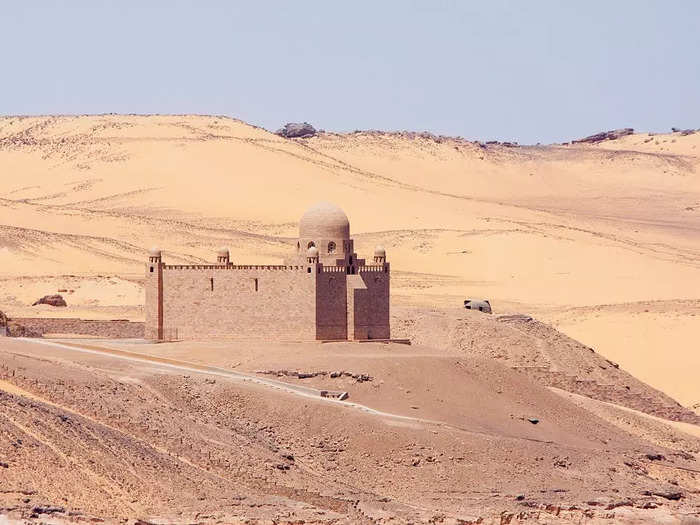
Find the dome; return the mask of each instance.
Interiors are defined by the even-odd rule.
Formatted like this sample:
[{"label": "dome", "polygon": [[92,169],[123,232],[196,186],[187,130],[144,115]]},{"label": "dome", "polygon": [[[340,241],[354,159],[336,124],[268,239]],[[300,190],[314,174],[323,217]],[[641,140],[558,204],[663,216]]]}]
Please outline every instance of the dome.
[{"label": "dome", "polygon": [[218,249],[217,254],[218,256],[225,257],[229,256],[229,249],[225,247],[223,247]]},{"label": "dome", "polygon": [[318,257],[319,253],[319,251],[315,246],[311,246],[308,250],[307,252],[307,256],[311,258],[313,258]]},{"label": "dome", "polygon": [[302,239],[349,239],[350,235],[350,226],[348,218],[341,208],[329,202],[319,202],[307,210],[301,218],[299,228],[299,237]]},{"label": "dome", "polygon": [[377,245],[375,248],[374,252],[374,256],[377,257],[386,257],[386,252],[385,248],[381,245]]},{"label": "dome", "polygon": [[157,247],[152,247],[149,251],[149,256],[152,257],[161,257],[161,250]]}]

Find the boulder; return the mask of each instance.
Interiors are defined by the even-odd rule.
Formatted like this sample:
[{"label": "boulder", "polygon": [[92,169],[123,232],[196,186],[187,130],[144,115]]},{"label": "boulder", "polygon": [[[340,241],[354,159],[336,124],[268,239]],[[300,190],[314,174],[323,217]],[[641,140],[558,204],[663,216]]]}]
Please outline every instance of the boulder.
[{"label": "boulder", "polygon": [[633,128],[623,128],[619,129],[601,132],[578,140],[573,140],[572,143],[596,143],[601,142],[607,140],[614,140],[634,133]]},{"label": "boulder", "polygon": [[47,295],[33,303],[33,306],[41,304],[45,304],[50,305],[56,307],[66,307],[67,303],[61,295],[56,294],[54,295]]},{"label": "boulder", "polygon": [[317,134],[317,130],[312,125],[307,122],[301,123],[288,123],[282,128],[276,131],[277,135],[287,138],[309,138],[314,136]]}]

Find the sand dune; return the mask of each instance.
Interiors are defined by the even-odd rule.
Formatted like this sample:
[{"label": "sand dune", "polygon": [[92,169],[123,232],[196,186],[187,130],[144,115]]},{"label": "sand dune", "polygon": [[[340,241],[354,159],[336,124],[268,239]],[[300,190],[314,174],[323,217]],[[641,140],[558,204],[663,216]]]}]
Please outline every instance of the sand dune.
[{"label": "sand dune", "polygon": [[[595,144],[513,147],[411,133],[323,133],[311,139],[289,140],[226,117],[105,115],[0,118],[0,310],[12,315],[143,319],[143,266],[149,246],[161,246],[166,262],[212,262],[216,247],[229,246],[234,263],[278,263],[293,247],[299,216],[316,200],[332,200],[347,211],[358,252],[364,255],[383,243],[392,266],[392,332],[413,339],[414,346],[365,344],[350,351],[343,345],[198,343],[154,345],[82,341],[79,346],[108,352],[88,353],[28,341],[6,340],[0,349],[0,434],[0,461],[0,513],[61,520],[73,509],[81,519],[166,516],[166,520],[207,521],[287,519],[299,523],[455,522],[530,520],[550,523],[652,520],[676,523],[697,511],[699,441],[694,406],[699,403],[697,338],[700,333],[700,134],[635,134]],[[186,363],[214,365],[287,383],[284,388],[343,389],[357,406],[290,397],[285,391],[190,370]],[[465,297],[491,298],[495,316],[462,310]],[[68,307],[31,306],[38,297],[61,292]],[[337,369],[370,377],[366,382],[325,373]],[[140,353],[145,360],[115,359],[114,349]],[[538,320],[499,319],[499,314],[530,313]],[[185,363],[181,369],[159,367],[158,358]],[[283,370],[315,373],[306,379],[279,373]]]},{"label": "sand dune", "polygon": [[[700,185],[698,149],[700,134],[631,135],[597,144],[509,147],[412,134],[369,132],[321,135],[307,140],[286,140],[250,125],[224,117],[107,115],[83,117],[5,117],[0,120],[0,269],[6,310],[27,314],[34,299],[17,288],[13,277],[43,277],[46,293],[55,292],[49,279],[55,275],[138,277],[147,247],[160,244],[168,261],[210,261],[215,247],[229,245],[234,261],[277,263],[291,247],[300,214],[313,201],[325,199],[337,202],[348,212],[359,251],[366,253],[379,241],[387,246],[395,273],[395,303],[446,307],[460,303],[465,296],[489,296],[498,311],[533,311],[645,377],[647,381],[688,403],[700,402],[700,393],[691,378],[680,380],[672,371],[696,366],[693,334],[698,334],[684,301],[700,297]],[[140,316],[139,304],[127,305],[108,286],[94,290],[93,310],[81,303],[80,311],[94,316],[113,315],[120,306],[128,317]],[[636,316],[635,303],[665,300],[666,312],[654,318]],[[669,366],[640,368],[636,364],[641,354],[665,355]],[[690,319],[681,330],[663,321],[668,315]],[[599,305],[617,305],[614,315],[592,309]],[[673,341],[661,351],[653,341]],[[642,319],[643,331],[631,319]]]}]

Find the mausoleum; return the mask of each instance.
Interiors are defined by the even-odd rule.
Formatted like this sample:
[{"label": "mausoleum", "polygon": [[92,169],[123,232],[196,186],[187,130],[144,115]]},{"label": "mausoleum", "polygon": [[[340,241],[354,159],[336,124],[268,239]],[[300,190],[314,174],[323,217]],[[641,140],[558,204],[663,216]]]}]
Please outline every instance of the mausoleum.
[{"label": "mausoleum", "polygon": [[390,339],[389,318],[390,270],[384,247],[376,246],[371,263],[357,257],[350,233],[350,222],[342,209],[330,203],[321,202],[308,209],[299,222],[299,237],[284,265],[235,265],[227,249],[217,250],[215,264],[166,265],[159,249],[151,249],[146,267],[146,337],[153,340],[208,339],[315,340],[355,340]]}]

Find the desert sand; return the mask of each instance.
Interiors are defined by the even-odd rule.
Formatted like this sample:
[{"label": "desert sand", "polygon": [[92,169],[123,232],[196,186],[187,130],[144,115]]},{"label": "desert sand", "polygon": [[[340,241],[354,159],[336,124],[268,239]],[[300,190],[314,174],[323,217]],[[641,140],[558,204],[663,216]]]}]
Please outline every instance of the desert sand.
[{"label": "desert sand", "polygon": [[[168,262],[213,261],[216,247],[229,246],[234,263],[277,263],[292,249],[299,217],[314,201],[332,200],[346,211],[360,256],[381,242],[392,265],[393,333],[414,338],[414,346],[361,347],[343,362],[343,350],[283,348],[259,352],[237,345],[215,348],[140,345],[139,353],[165,352],[183,361],[206,360],[251,374],[264,370],[330,370],[339,359],[347,370],[374,375],[373,382],[346,384],[353,400],[379,410],[422,419],[411,422],[354,414],[348,419],[324,408],[312,419],[291,398],[266,391],[259,397],[239,385],[172,372],[132,370],[125,363],[22,342],[0,343],[5,368],[23,373],[5,377],[0,396],[15,425],[0,427],[9,435],[23,429],[45,444],[16,453],[21,464],[54,454],[50,469],[69,470],[72,455],[122,499],[99,505],[90,497],[80,498],[82,476],[69,477],[71,508],[109,518],[165,515],[185,492],[192,496],[179,508],[185,520],[215,512],[214,492],[227,501],[217,518],[232,519],[243,507],[230,507],[236,493],[251,518],[270,519],[273,513],[253,512],[250,501],[306,521],[412,519],[483,517],[525,511],[523,519],[603,519],[612,504],[617,523],[628,513],[647,512],[645,519],[676,519],[697,503],[698,442],[691,410],[700,404],[698,337],[700,328],[700,133],[635,134],[599,143],[514,147],[412,133],[362,132],[289,140],[225,116],[106,116],[0,117],[0,309],[11,316],[55,316],[143,320],[141,278],[148,248],[158,244]],[[40,413],[79,418],[80,445],[60,440],[55,422],[42,430],[33,426]],[[171,419],[185,413],[199,422],[186,432],[206,442],[181,451]],[[158,477],[139,461],[147,445],[153,465],[179,480],[144,491],[136,480]],[[130,467],[118,470],[87,443],[96,432],[110,434],[114,459]],[[387,426],[396,429],[390,451],[369,443],[348,443],[355,425],[367,436],[386,436]],[[466,297],[490,298],[495,316],[465,316],[459,305]],[[319,435],[333,435],[337,472],[312,453]],[[119,414],[122,397],[149,400],[131,422]],[[278,469],[280,441],[304,458],[304,464]],[[679,502],[641,494],[653,485],[667,491],[680,485],[685,496]],[[227,472],[245,470],[238,455],[227,448],[233,442],[250,456],[241,488]],[[37,298],[61,292],[69,307],[31,306]],[[5,469],[15,486],[36,484],[36,475]],[[496,321],[499,314],[528,313],[537,320],[523,324]],[[35,490],[47,504],[60,504],[50,482]],[[675,464],[639,459],[655,447]],[[339,383],[321,375],[303,382],[320,388]],[[480,386],[475,390],[442,391],[461,381]],[[19,495],[8,496],[4,504],[32,509]],[[450,427],[435,435],[425,419]],[[118,392],[98,408],[94,401],[107,392]],[[220,426],[210,424],[210,410],[224,418]],[[276,445],[260,441],[267,431],[275,433]],[[610,387],[628,381],[632,395]],[[426,457],[462,457],[461,461],[428,461]],[[264,446],[258,457],[245,443]],[[540,417],[543,424],[531,425],[526,417]],[[657,418],[674,413],[674,424]],[[600,453],[603,439],[611,450]]]}]

